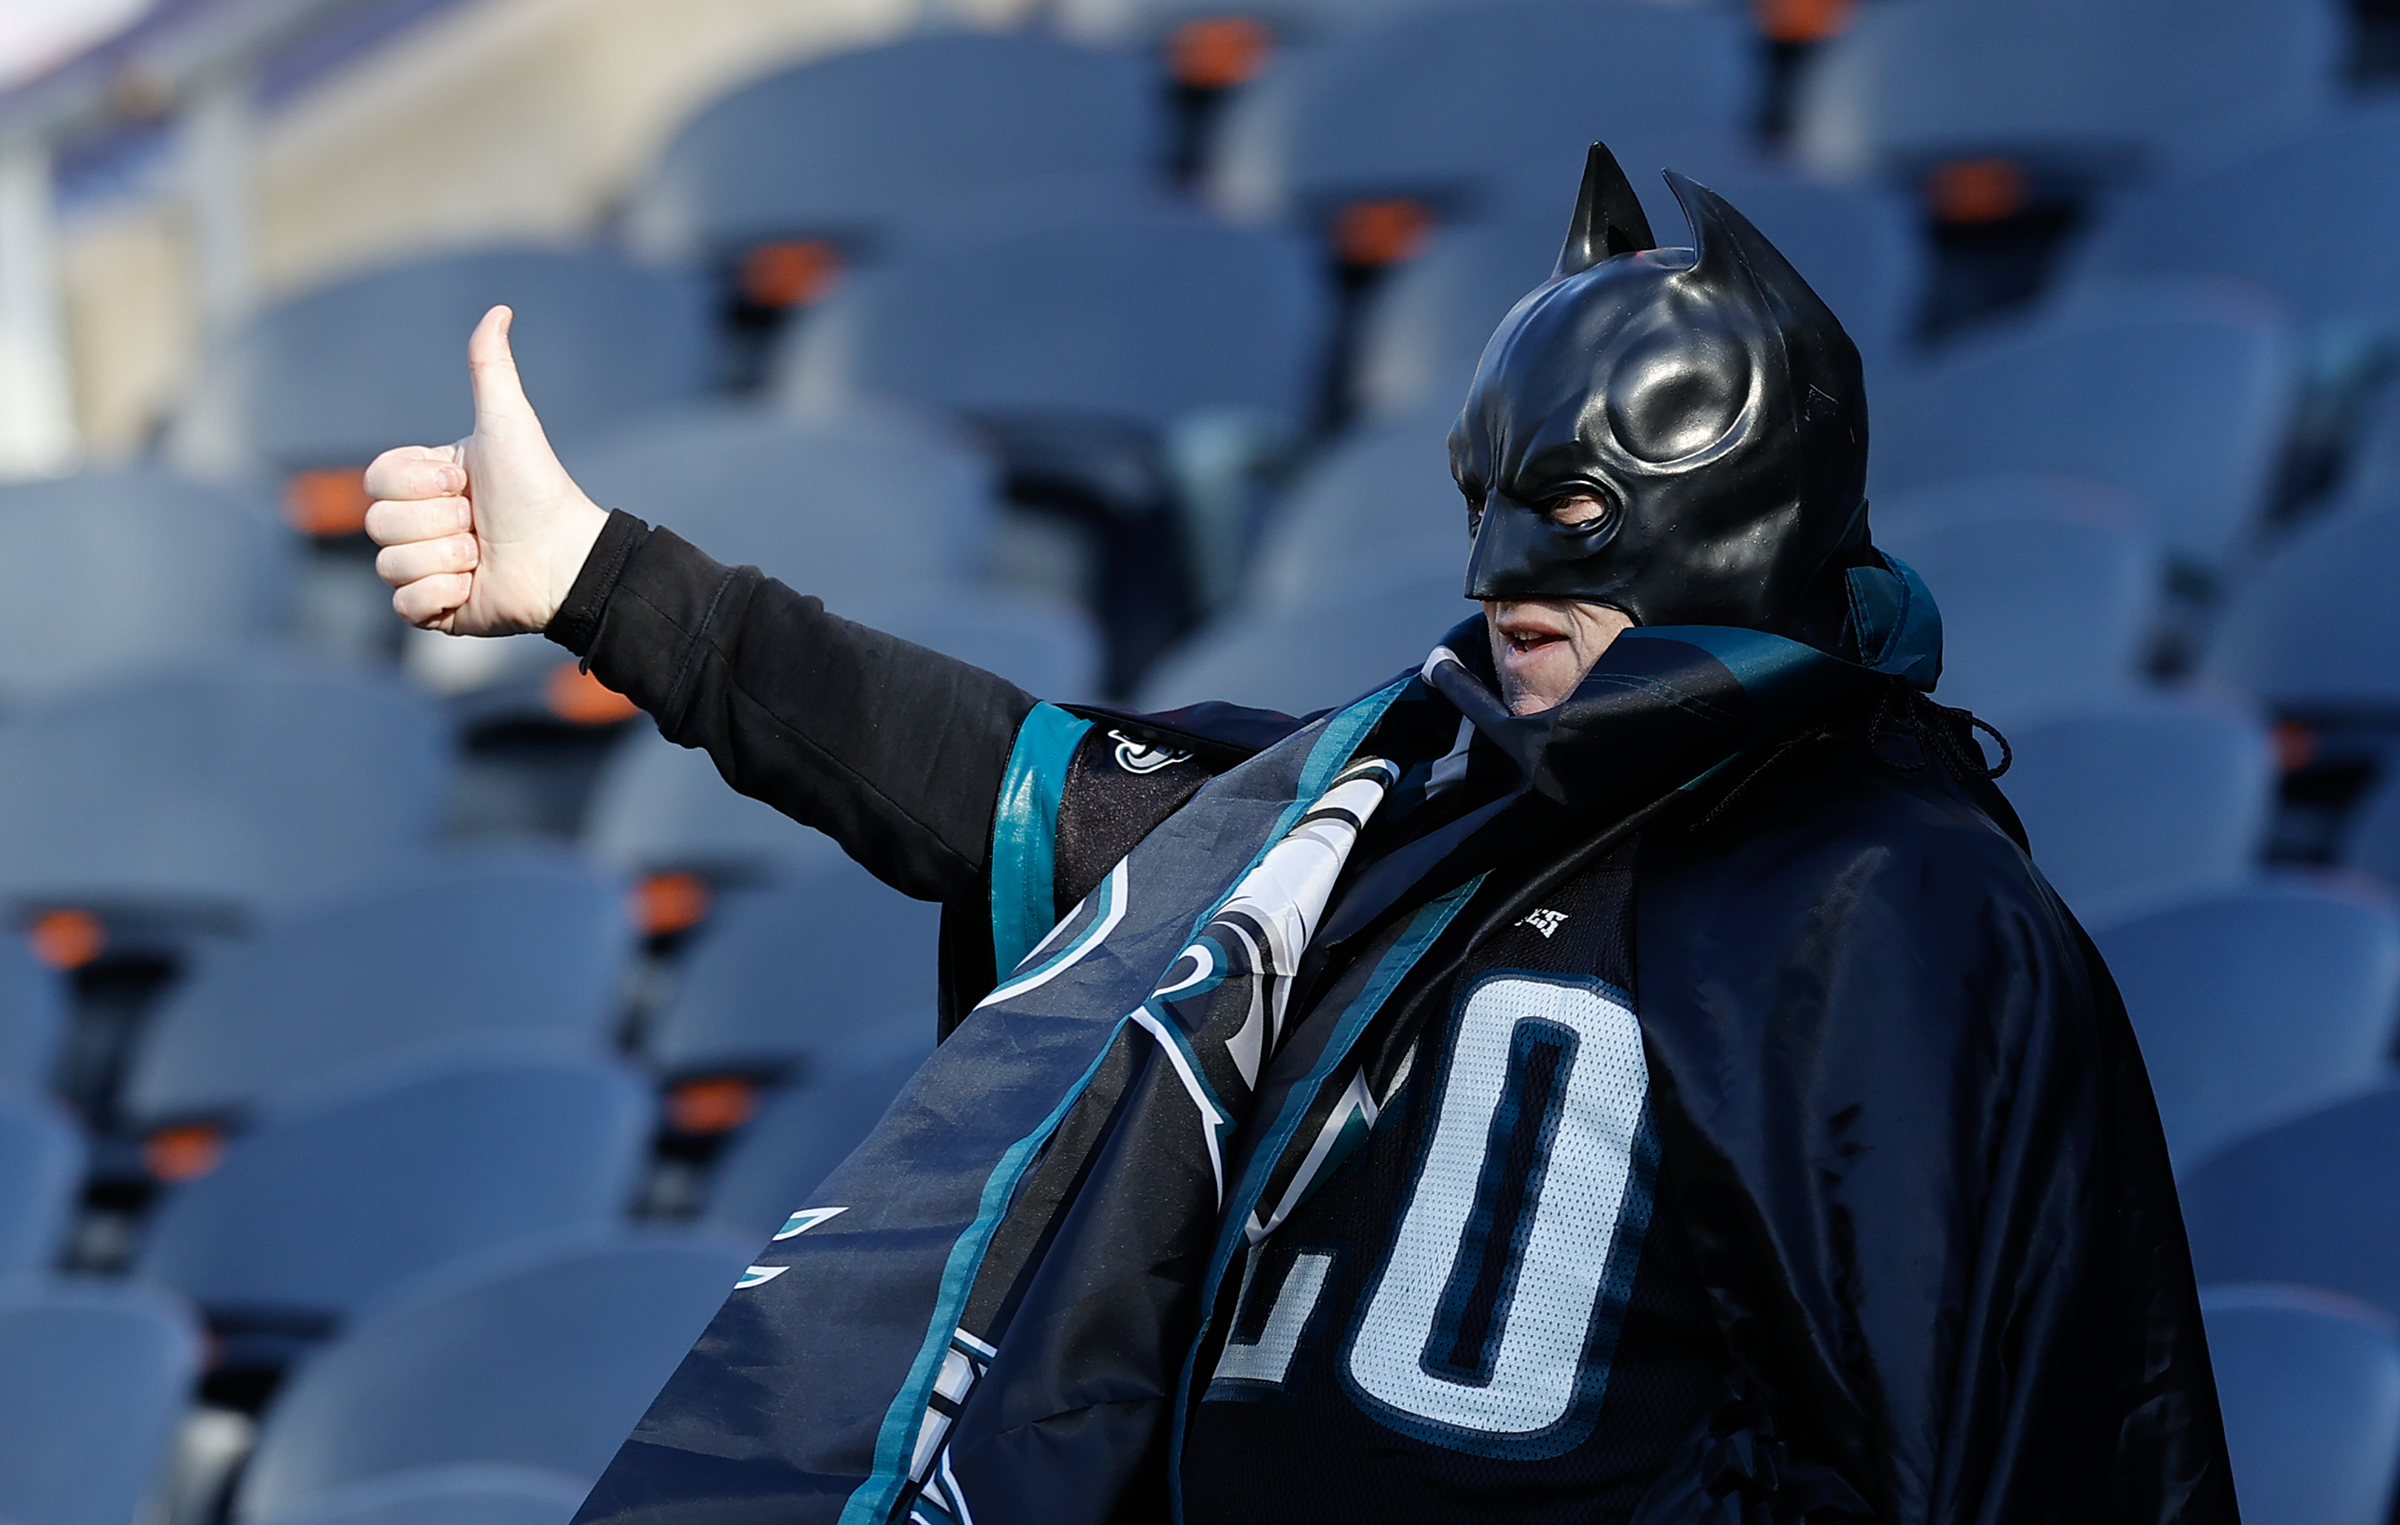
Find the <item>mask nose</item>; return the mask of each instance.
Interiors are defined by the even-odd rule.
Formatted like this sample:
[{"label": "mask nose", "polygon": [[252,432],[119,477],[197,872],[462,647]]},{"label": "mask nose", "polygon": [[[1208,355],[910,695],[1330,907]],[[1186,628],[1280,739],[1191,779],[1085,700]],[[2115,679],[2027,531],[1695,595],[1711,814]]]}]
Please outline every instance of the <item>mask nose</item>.
[{"label": "mask nose", "polygon": [[1601,520],[1570,527],[1559,527],[1537,509],[1496,492],[1490,493],[1471,548],[1466,580],[1466,597],[1480,601],[1526,598],[1577,598],[1601,591],[1597,571],[1590,563],[1615,537],[1621,516],[1613,509]]}]

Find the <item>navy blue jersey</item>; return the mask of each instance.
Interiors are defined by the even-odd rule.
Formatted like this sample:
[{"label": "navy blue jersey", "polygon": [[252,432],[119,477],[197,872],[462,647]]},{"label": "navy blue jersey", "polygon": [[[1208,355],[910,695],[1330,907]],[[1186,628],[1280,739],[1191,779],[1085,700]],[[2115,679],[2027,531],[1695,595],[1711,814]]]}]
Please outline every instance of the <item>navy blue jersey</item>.
[{"label": "navy blue jersey", "polygon": [[1247,1257],[1229,1330],[1189,1429],[1181,1470],[1188,1525],[1255,1525],[1277,1519],[1620,1522],[1724,1392],[1729,1360],[1662,1193],[1643,1042],[1627,989],[1625,864],[1592,871],[1497,939],[1459,980],[1446,1014],[1376,1080],[1382,1104],[1365,1145]]}]

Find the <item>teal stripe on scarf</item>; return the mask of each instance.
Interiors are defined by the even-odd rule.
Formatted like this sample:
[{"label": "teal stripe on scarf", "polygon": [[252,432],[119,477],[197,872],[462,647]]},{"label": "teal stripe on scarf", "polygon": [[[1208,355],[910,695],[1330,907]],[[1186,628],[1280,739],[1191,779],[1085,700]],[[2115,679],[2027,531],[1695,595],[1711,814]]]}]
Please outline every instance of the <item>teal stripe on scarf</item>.
[{"label": "teal stripe on scarf", "polygon": [[1019,728],[999,797],[994,820],[990,875],[990,896],[996,973],[1004,980],[1056,923],[1054,856],[1059,809],[1071,758],[1092,724],[1048,703],[1037,703]]}]

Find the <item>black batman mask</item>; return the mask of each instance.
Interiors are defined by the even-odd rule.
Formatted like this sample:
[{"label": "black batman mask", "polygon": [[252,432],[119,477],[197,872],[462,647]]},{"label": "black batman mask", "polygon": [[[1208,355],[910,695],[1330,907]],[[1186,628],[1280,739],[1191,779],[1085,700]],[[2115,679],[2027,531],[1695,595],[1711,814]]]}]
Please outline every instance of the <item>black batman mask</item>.
[{"label": "black batman mask", "polygon": [[[1611,605],[1642,625],[1733,625],[1782,634],[1834,651],[1843,640],[1844,568],[1869,561],[1865,508],[1866,410],[1859,354],[1835,317],[1772,245],[1726,201],[1672,170],[1665,176],[1692,227],[1695,249],[1656,249],[1637,199],[1612,155],[1595,143],[1568,238],[1553,277],[1519,302],[1489,341],[1450,445],[1453,473],[1467,499],[1473,536],[1466,595],[1478,599],[1571,599]],[[1579,525],[1556,524],[1544,509],[1577,495],[1597,499],[1604,511]]]}]

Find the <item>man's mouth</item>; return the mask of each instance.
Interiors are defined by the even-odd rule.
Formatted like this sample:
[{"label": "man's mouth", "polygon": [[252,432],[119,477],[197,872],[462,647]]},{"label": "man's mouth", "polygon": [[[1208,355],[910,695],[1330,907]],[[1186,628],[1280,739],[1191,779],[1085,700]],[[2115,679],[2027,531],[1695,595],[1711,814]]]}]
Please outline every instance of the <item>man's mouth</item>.
[{"label": "man's mouth", "polygon": [[1509,631],[1504,634],[1512,649],[1519,653],[1531,652],[1545,646],[1563,641],[1565,636],[1556,633],[1537,631]]}]

